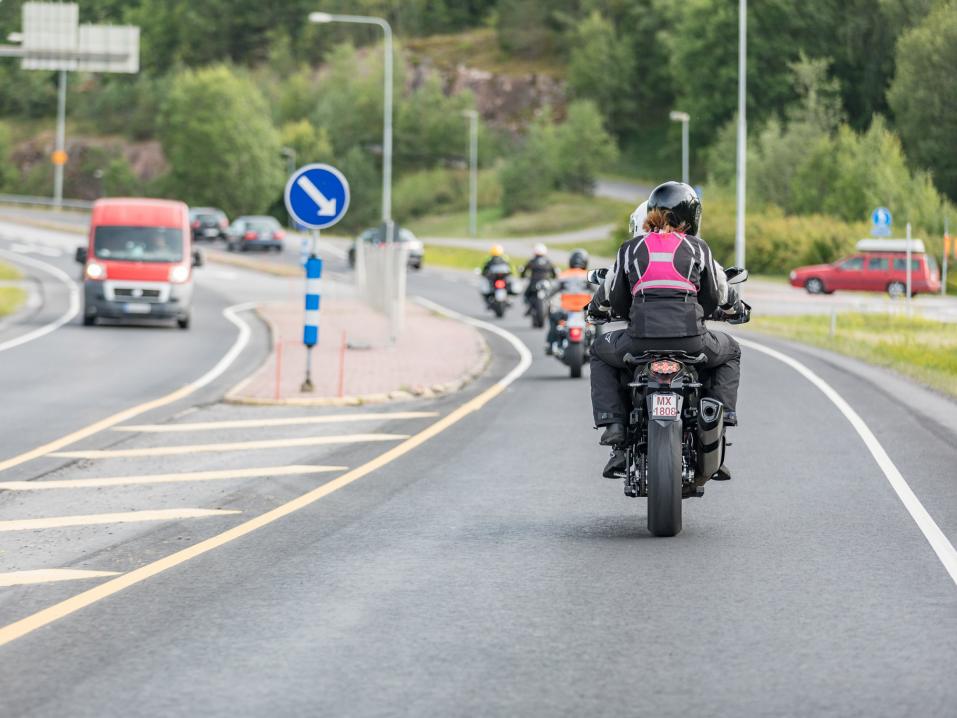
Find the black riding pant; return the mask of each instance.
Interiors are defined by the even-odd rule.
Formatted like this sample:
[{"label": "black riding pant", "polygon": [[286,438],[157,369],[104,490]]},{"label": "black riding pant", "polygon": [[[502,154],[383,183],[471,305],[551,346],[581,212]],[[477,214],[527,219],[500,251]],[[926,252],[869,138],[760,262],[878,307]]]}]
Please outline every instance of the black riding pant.
[{"label": "black riding pant", "polygon": [[710,387],[706,381],[705,394],[723,403],[727,410],[735,411],[740,375],[740,347],[734,338],[723,332],[706,331],[702,336],[658,339],[641,339],[630,336],[626,330],[618,330],[603,335],[594,342],[591,349],[590,372],[593,413],[596,427],[616,423],[626,423],[629,410],[629,393],[623,386],[621,370],[626,369],[623,359],[626,354],[636,355],[652,349],[683,351],[691,354],[704,353],[708,360],[703,366],[710,373]]}]

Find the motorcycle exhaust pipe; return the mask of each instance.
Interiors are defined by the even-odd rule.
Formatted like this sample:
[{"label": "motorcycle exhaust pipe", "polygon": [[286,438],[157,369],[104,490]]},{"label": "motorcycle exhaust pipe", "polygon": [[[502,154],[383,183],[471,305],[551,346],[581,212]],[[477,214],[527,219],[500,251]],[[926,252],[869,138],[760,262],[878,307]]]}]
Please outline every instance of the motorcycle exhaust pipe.
[{"label": "motorcycle exhaust pipe", "polygon": [[702,398],[699,403],[699,409],[697,431],[699,446],[697,457],[696,475],[706,480],[711,478],[720,467],[723,459],[723,436],[724,430],[723,419],[724,407],[721,402],[710,398]]}]

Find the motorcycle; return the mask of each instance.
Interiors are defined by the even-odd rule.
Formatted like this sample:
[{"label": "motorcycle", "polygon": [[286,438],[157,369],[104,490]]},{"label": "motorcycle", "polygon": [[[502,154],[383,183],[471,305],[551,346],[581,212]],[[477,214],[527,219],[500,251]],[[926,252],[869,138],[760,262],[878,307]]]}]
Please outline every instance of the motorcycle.
[{"label": "motorcycle", "polygon": [[531,317],[532,325],[533,328],[540,328],[544,327],[547,310],[547,300],[550,294],[551,286],[550,281],[542,279],[538,281],[525,292],[525,301],[527,308],[526,315]]},{"label": "motorcycle", "polygon": [[493,311],[497,318],[502,318],[506,310],[511,304],[511,298],[516,293],[512,285],[511,268],[505,262],[492,265],[487,274],[482,276],[480,291],[489,309]]},{"label": "motorcycle", "polygon": [[[624,494],[630,497],[646,497],[648,501],[647,523],[649,531],[656,536],[668,537],[677,535],[682,530],[682,500],[688,498],[701,498],[707,481],[731,478],[723,469],[726,446],[723,403],[701,395],[709,379],[700,375],[699,368],[706,360],[705,354],[691,355],[681,351],[651,350],[636,356],[629,354],[623,358],[629,370],[626,386],[632,405],[626,428],[625,469],[619,474],[624,480]],[[711,319],[736,324],[746,323],[750,319],[751,307],[741,301],[742,311],[734,316],[717,309]],[[748,278],[747,270],[729,267],[726,271],[730,284],[740,284]],[[589,274],[589,282],[600,284],[607,270],[595,270]],[[609,320],[605,318],[591,318],[597,323]]]},{"label": "motorcycle", "polygon": [[569,367],[571,378],[580,378],[582,374],[582,368],[590,354],[590,349],[595,336],[595,327],[586,319],[585,310],[578,311],[561,311],[556,314],[555,319],[557,324],[555,332],[556,338],[551,345],[551,354],[557,358]]}]

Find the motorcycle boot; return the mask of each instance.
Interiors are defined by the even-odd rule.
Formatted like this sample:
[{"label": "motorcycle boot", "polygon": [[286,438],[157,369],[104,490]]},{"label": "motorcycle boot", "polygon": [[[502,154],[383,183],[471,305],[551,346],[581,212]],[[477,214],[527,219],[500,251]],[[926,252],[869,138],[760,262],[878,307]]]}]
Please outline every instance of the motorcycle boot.
[{"label": "motorcycle boot", "polygon": [[615,446],[622,444],[625,440],[625,428],[623,424],[615,422],[607,425],[600,439],[600,445]]},{"label": "motorcycle boot", "polygon": [[626,454],[624,450],[615,448],[612,452],[610,457],[603,470],[602,477],[610,479],[614,479],[621,478],[621,476],[626,470]]}]

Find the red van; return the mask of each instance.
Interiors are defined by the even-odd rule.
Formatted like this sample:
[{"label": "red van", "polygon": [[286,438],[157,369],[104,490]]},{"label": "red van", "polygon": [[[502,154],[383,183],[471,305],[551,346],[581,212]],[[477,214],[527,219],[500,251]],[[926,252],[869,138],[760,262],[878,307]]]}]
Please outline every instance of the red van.
[{"label": "red van", "polygon": [[77,248],[76,260],[84,265],[84,300],[83,323],[87,326],[95,325],[97,318],[120,319],[137,318],[174,319],[180,328],[189,328],[192,293],[192,267],[202,265],[201,254],[191,252],[191,235],[187,205],[178,201],[132,198],[110,198],[96,201],[93,205],[87,247]]},{"label": "red van", "polygon": [[[789,277],[791,286],[804,288],[811,294],[829,294],[837,290],[850,290],[880,292],[886,291],[893,297],[903,296],[906,292],[906,240],[892,240],[868,239],[857,242],[857,253],[830,264],[804,266],[791,271]],[[911,295],[922,293],[939,293],[941,285],[937,263],[932,255],[926,254],[923,240],[911,240]]]}]

